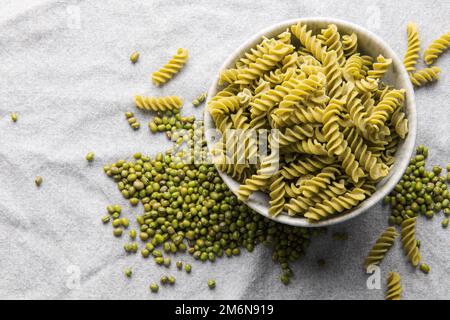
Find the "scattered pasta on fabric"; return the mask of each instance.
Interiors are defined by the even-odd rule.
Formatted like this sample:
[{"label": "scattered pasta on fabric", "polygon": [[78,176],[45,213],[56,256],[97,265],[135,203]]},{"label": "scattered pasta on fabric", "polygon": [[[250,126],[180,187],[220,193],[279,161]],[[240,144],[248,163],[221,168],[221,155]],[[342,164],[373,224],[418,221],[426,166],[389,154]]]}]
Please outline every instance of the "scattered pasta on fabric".
[{"label": "scattered pasta on fabric", "polygon": [[388,300],[400,300],[403,290],[401,284],[401,279],[400,275],[396,272],[390,272],[387,279],[387,287],[385,299]]},{"label": "scattered pasta on fabric", "polygon": [[167,82],[177,73],[183,68],[188,59],[188,53],[187,49],[179,48],[176,54],[160,69],[152,73],[151,77],[153,82],[157,87]]},{"label": "scattered pasta on fabric", "polygon": [[170,111],[177,110],[181,108],[183,103],[181,99],[177,96],[155,97],[144,97],[139,95],[135,96],[134,100],[137,108],[142,110],[153,111]]},{"label": "scattered pasta on fabric", "polygon": [[415,71],[415,66],[419,58],[420,46],[420,42],[418,28],[416,24],[412,23],[408,23],[407,27],[408,43],[407,50],[404,57],[403,63],[407,71],[411,73]]},{"label": "scattered pasta on fabric", "polygon": [[401,227],[401,238],[403,246],[404,251],[413,266],[416,268],[421,260],[421,256],[419,250],[417,246],[417,242],[415,234],[416,230],[416,218],[408,218],[402,222]]},{"label": "scattered pasta on fabric", "polygon": [[425,68],[418,71],[414,73],[410,74],[410,79],[414,86],[418,87],[426,85],[439,79],[439,74],[442,70],[438,67],[434,66],[433,67]]},{"label": "scattered pasta on fabric", "polygon": [[440,37],[432,42],[425,50],[424,53],[424,60],[427,65],[431,65],[440,55],[450,47],[450,31],[448,31]]},{"label": "scattered pasta on fabric", "polygon": [[398,235],[394,227],[388,227],[381,235],[371,249],[368,255],[365,260],[364,265],[366,269],[371,265],[379,265],[384,258],[388,250],[393,246],[394,242]]}]

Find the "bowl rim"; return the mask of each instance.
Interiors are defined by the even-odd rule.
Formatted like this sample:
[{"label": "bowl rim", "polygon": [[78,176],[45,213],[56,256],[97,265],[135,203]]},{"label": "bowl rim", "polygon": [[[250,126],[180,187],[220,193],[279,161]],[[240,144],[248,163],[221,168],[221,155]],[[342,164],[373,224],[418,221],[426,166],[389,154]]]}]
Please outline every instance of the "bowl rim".
[{"label": "bowl rim", "polygon": [[[280,223],[300,227],[324,227],[333,225],[350,220],[358,216],[367,211],[386,196],[395,186],[401,178],[408,165],[414,149],[417,131],[417,117],[414,90],[409,78],[408,72],[404,66],[402,61],[387,43],[377,35],[363,27],[348,21],[334,18],[318,17],[306,17],[302,18],[285,20],[270,26],[256,33],[247,40],[228,56],[224,63],[220,67],[208,91],[208,97],[206,103],[218,92],[218,82],[221,71],[228,68],[244,53],[261,41],[262,37],[275,32],[276,31],[281,32],[292,25],[301,22],[306,24],[311,23],[336,24],[338,28],[343,26],[367,37],[378,46],[388,53],[388,57],[392,59],[392,64],[391,68],[396,67],[402,82],[404,83],[403,87],[406,91],[406,101],[405,106],[408,122],[408,135],[403,141],[396,155],[396,162],[391,169],[384,185],[378,188],[376,192],[357,206],[346,213],[336,215],[325,220],[313,223],[302,217],[292,217],[283,213],[275,217],[269,216],[267,206],[263,207],[260,205],[251,197],[244,202],[252,209],[265,217]],[[205,138],[208,146],[210,146],[212,137],[208,129],[213,129],[215,126],[209,113],[205,107],[204,116]],[[236,194],[239,184],[233,178],[217,169],[220,176],[234,194]],[[398,155],[400,148],[402,152],[399,158]],[[264,194],[261,192],[256,192],[256,194]]]}]

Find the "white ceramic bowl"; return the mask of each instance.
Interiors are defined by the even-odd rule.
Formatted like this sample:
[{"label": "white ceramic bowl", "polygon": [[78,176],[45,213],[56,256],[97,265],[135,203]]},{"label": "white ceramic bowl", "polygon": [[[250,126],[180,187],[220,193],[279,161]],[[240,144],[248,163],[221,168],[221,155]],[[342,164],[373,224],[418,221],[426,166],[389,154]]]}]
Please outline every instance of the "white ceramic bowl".
[{"label": "white ceramic bowl", "polygon": [[[246,203],[253,209],[264,216],[284,224],[302,227],[320,227],[332,225],[349,220],[361,214],[378,202],[391,191],[398,182],[407,167],[414,148],[417,126],[414,93],[408,74],[401,61],[392,49],[379,37],[362,27],[342,20],[325,18],[304,18],[285,21],[271,26],[256,34],[233,52],[221,67],[208,92],[208,98],[213,97],[220,89],[218,82],[220,71],[232,67],[237,59],[250,49],[260,42],[263,36],[273,37],[300,21],[307,24],[314,34],[331,24],[335,24],[340,32],[346,34],[356,33],[358,37],[358,51],[375,57],[381,54],[385,57],[393,59],[393,61],[388,73],[384,77],[385,82],[397,88],[404,88],[406,92],[406,112],[409,123],[409,132],[405,140],[400,142],[396,156],[396,162],[390,170],[390,174],[378,183],[376,192],[370,197],[357,206],[339,215],[333,216],[327,219],[313,224],[303,217],[291,217],[284,213],[274,218],[268,215],[268,195],[261,192],[253,193]],[[212,135],[207,130],[215,128],[214,122],[205,108],[205,134],[208,145],[212,144]],[[235,194],[239,188],[239,183],[229,176],[219,171],[223,180]]]}]

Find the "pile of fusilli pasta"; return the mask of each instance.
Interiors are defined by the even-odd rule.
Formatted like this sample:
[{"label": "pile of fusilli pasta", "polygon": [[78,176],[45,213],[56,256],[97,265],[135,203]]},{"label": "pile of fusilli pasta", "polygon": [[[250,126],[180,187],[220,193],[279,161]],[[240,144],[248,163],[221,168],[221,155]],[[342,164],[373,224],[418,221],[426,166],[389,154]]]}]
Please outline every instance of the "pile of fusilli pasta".
[{"label": "pile of fusilli pasta", "polygon": [[[270,195],[270,215],[275,216],[285,211],[292,216],[302,216],[314,222],[342,212],[356,206],[376,190],[376,183],[387,175],[392,164],[399,141],[407,136],[409,122],[404,112],[405,90],[393,88],[381,81],[393,61],[387,57],[379,56],[375,58],[359,52],[357,34],[341,35],[335,25],[331,24],[315,36],[306,24],[299,23],[274,38],[265,38],[236,62],[235,67],[221,72],[219,82],[224,88],[208,101],[208,108],[217,128],[223,135],[212,151],[217,167],[242,183],[237,196],[244,201],[255,191],[263,191]],[[260,129],[278,129],[279,134],[269,136],[271,151],[270,156],[259,156],[258,151],[259,139],[248,133]],[[266,170],[279,159],[279,169],[274,173]],[[230,148],[236,152],[229,153]]]}]

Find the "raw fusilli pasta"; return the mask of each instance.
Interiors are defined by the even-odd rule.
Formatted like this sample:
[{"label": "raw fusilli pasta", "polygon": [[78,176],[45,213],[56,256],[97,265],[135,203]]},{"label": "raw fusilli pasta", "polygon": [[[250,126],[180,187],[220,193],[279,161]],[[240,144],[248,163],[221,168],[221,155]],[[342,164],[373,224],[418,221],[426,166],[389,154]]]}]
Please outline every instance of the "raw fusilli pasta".
[{"label": "raw fusilli pasta", "polygon": [[390,272],[387,279],[387,288],[385,300],[400,300],[402,292],[401,281],[400,275],[396,272]]},{"label": "raw fusilli pasta", "polygon": [[425,63],[429,65],[433,63],[443,52],[449,48],[450,44],[450,31],[449,31],[437,39],[432,42],[429,46],[424,52],[424,59]]},{"label": "raw fusilli pasta", "polygon": [[170,80],[176,73],[180,71],[188,59],[188,51],[180,47],[177,52],[168,63],[164,65],[161,69],[152,73],[151,77],[153,82],[156,86],[160,86]]},{"label": "raw fusilli pasta", "polygon": [[377,240],[365,260],[364,264],[365,268],[371,265],[379,265],[384,258],[388,250],[393,246],[395,238],[399,235],[398,234],[395,229],[395,227],[388,227]]},{"label": "raw fusilli pasta", "polygon": [[408,218],[402,222],[401,227],[401,237],[404,250],[411,263],[415,267],[417,267],[421,259],[421,255],[417,246],[417,241],[415,236],[416,218]]},{"label": "raw fusilli pasta", "polygon": [[170,111],[180,109],[183,103],[181,99],[177,96],[155,97],[149,97],[135,96],[134,100],[137,107],[142,110],[155,111]]},{"label": "raw fusilli pasta", "polygon": [[405,67],[408,72],[415,72],[415,66],[419,58],[420,46],[420,42],[418,30],[417,25],[413,23],[408,23],[407,28],[408,40],[408,44],[407,51],[404,57],[403,63]]},{"label": "raw fusilli pasta", "polygon": [[342,37],[342,41],[344,53],[345,56],[348,57],[353,55],[357,53],[358,47],[357,41],[358,43],[357,37],[355,33],[350,34],[352,35],[345,35]]},{"label": "raw fusilli pasta", "polygon": [[410,74],[410,77],[412,84],[418,87],[428,84],[439,79],[439,74],[441,70],[439,67],[433,66],[434,67],[426,68],[422,69],[414,73]]}]

